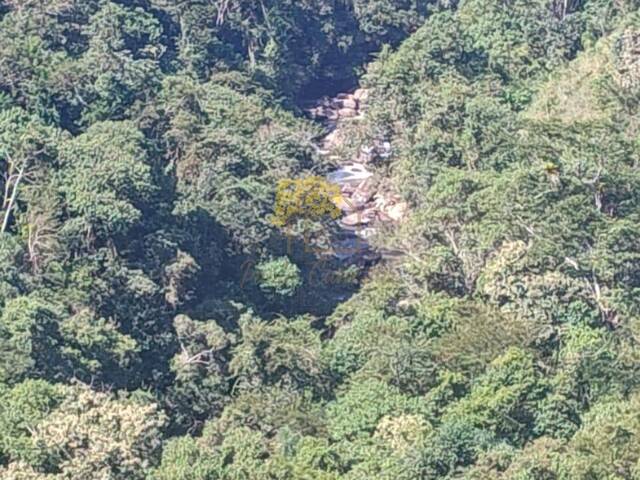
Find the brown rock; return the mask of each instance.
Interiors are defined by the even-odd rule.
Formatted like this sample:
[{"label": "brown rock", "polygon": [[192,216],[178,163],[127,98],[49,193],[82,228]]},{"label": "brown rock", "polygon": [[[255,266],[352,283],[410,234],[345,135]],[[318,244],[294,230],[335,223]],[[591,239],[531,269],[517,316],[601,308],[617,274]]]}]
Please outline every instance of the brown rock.
[{"label": "brown rock", "polygon": [[352,194],[355,190],[356,187],[354,185],[347,183],[345,183],[341,185],[341,192],[344,194],[348,195]]},{"label": "brown rock", "polygon": [[354,109],[348,108],[341,108],[337,113],[339,117],[344,118],[354,117],[357,116],[358,112]]},{"label": "brown rock", "polygon": [[323,149],[324,148],[331,148],[337,145],[338,141],[338,137],[339,133],[338,130],[333,130],[328,134],[324,137],[321,139]]},{"label": "brown rock", "polygon": [[362,223],[368,223],[373,220],[376,216],[376,210],[373,206],[363,209],[362,211],[362,215],[365,220],[367,221]]},{"label": "brown rock", "polygon": [[351,198],[354,203],[358,205],[363,206],[370,201],[373,197],[374,191],[369,186],[366,181],[365,183],[359,185],[352,194]]},{"label": "brown rock", "polygon": [[344,198],[344,203],[348,206],[348,210],[351,211],[356,211],[362,209],[366,204],[366,202],[361,202],[358,198],[354,198],[353,194],[350,195],[342,197]]},{"label": "brown rock", "polygon": [[364,216],[362,212],[358,211],[345,216],[341,219],[341,223],[347,226],[355,226],[368,223],[372,220]]},{"label": "brown rock", "polygon": [[374,204],[377,209],[382,210],[380,211],[385,210],[388,204],[388,202],[386,198],[382,194],[378,193],[377,192],[374,196]]},{"label": "brown rock", "polygon": [[406,214],[408,207],[407,202],[401,202],[395,204],[391,206],[386,209],[386,214],[394,221],[400,221]]},{"label": "brown rock", "polygon": [[343,99],[338,102],[341,108],[345,108],[357,110],[358,106],[358,101],[352,98],[346,98],[348,99]]},{"label": "brown rock", "polygon": [[357,231],[356,234],[359,237],[364,239],[368,239],[372,237],[377,233],[377,229],[373,227],[366,227]]},{"label": "brown rock", "polygon": [[385,223],[390,222],[392,221],[391,217],[390,217],[385,213],[382,211],[378,210],[377,212],[377,216],[378,220]]},{"label": "brown rock", "polygon": [[341,222],[344,226],[351,227],[368,224],[372,222],[376,216],[376,212],[374,208],[368,208],[363,210],[357,211],[346,216],[341,219]]},{"label": "brown rock", "polygon": [[340,112],[333,109],[326,109],[325,112],[324,116],[329,120],[338,120],[340,115],[339,113]]},{"label": "brown rock", "polygon": [[323,111],[322,107],[313,107],[315,108],[310,108],[306,110],[309,115],[313,118],[317,118],[323,116]]},{"label": "brown rock", "polygon": [[354,92],[353,97],[357,100],[363,103],[365,103],[368,99],[369,93],[367,92],[369,91],[362,88],[359,88]]},{"label": "brown rock", "polygon": [[333,201],[334,205],[342,211],[347,213],[351,213],[356,211],[357,209],[351,202],[347,197],[341,195],[341,196],[334,198]]},{"label": "brown rock", "polygon": [[373,159],[374,158],[375,148],[373,147],[366,146],[362,146],[359,151],[357,158],[357,161],[364,164],[370,163]]}]

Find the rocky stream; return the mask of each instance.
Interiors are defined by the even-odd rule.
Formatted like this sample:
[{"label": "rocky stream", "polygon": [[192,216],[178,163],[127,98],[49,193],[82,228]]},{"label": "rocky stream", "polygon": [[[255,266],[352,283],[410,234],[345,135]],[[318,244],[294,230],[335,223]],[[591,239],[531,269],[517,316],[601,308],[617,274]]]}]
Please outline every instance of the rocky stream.
[{"label": "rocky stream", "polygon": [[327,175],[327,181],[340,186],[341,196],[336,205],[342,212],[342,216],[339,220],[340,232],[334,243],[334,256],[342,260],[371,260],[384,256],[384,252],[377,251],[370,246],[369,241],[383,225],[391,226],[401,221],[407,210],[407,204],[396,194],[380,187],[382,183],[371,163],[377,158],[384,159],[391,155],[391,146],[389,142],[381,140],[372,145],[361,146],[356,155],[346,159],[337,152],[345,141],[349,141],[347,130],[351,122],[361,122],[365,117],[368,104],[368,91],[360,88],[350,93],[341,93],[333,97],[324,97],[314,102],[306,111],[311,118],[321,123],[327,131],[318,141],[316,145],[320,154],[337,164],[337,168]]}]

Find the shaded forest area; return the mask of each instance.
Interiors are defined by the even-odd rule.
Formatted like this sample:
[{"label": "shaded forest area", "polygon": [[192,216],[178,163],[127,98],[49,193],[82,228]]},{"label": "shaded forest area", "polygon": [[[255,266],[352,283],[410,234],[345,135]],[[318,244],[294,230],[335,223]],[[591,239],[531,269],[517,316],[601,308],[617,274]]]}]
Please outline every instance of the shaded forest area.
[{"label": "shaded forest area", "polygon": [[[640,1],[621,0],[0,0],[0,478],[19,480],[261,480],[310,479],[640,480],[640,123]],[[284,232],[272,219],[278,181],[324,175],[336,166],[316,151],[322,127],[302,115],[304,101],[360,84],[369,94],[366,119],[350,124],[344,157],[384,138],[391,151],[370,164],[410,206],[400,227],[380,231],[370,244],[403,255],[366,267],[319,258],[304,248],[309,231],[318,244],[327,243],[332,221],[300,217]],[[312,281],[319,264],[332,281]]]}]

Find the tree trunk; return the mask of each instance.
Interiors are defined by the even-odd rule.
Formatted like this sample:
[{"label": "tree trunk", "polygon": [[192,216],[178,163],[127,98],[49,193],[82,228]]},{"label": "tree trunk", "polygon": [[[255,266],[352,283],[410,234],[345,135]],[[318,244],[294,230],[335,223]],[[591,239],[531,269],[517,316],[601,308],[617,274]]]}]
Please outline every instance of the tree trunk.
[{"label": "tree trunk", "polygon": [[[8,227],[9,219],[17,197],[18,189],[24,174],[24,166],[18,172],[15,182],[11,188],[11,177],[8,178],[7,183],[5,190],[5,210],[2,226],[0,229],[0,233],[4,233]],[[11,194],[8,200],[7,199],[10,190],[11,190]]]}]

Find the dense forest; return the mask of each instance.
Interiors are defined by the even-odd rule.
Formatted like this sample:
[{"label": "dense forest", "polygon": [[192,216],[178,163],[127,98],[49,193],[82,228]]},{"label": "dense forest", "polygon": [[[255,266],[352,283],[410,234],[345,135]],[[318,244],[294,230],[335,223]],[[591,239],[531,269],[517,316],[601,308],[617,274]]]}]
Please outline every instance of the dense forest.
[{"label": "dense forest", "polygon": [[[10,480],[510,480],[640,480],[640,0],[0,0],[0,478]],[[377,229],[370,246],[396,255],[365,261],[345,261],[307,247],[310,231],[317,244],[329,242],[336,218],[307,215],[302,207],[286,225],[273,220],[278,190],[284,183],[324,178],[337,164],[317,149],[325,127],[304,113],[309,101],[366,88],[369,102],[365,118],[347,125],[341,156],[383,139],[390,153],[374,157],[370,166],[409,206],[401,222]]]}]

